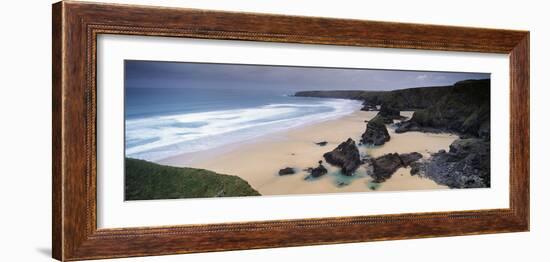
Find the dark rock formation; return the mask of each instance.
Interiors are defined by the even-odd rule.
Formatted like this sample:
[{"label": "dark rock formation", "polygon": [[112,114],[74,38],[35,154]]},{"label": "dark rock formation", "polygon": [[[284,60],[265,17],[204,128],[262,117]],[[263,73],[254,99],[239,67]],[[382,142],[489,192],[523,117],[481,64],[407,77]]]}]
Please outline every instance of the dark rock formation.
[{"label": "dark rock formation", "polygon": [[[363,100],[364,109],[371,109],[375,105],[382,105],[379,114],[372,120],[367,123],[367,128],[361,139],[361,144],[382,145],[390,139],[385,125],[393,122],[397,110],[415,111],[411,119],[396,123],[395,133],[411,131],[432,132],[448,132],[460,134],[460,139],[455,141],[448,152],[440,152],[433,154],[429,160],[411,163],[411,173],[423,175],[432,179],[438,183],[458,188],[467,187],[490,187],[490,158],[489,154],[490,140],[490,79],[460,81],[451,86],[431,87],[422,87],[388,91],[320,91],[298,92],[295,96],[327,97]],[[395,160],[395,156],[388,156],[378,165],[376,159],[370,161],[377,171],[372,173],[376,180],[382,181],[391,176],[392,168],[386,169],[381,167],[388,167],[392,165],[385,165],[383,161]]]},{"label": "dark rock formation", "polygon": [[365,101],[363,104],[363,107],[360,109],[363,111],[376,111],[378,110],[377,105],[370,103],[369,103]]},{"label": "dark rock formation", "polygon": [[289,167],[285,167],[287,168],[280,169],[278,173],[280,176],[287,175],[295,174],[296,173],[294,168]]},{"label": "dark rock formation", "polygon": [[310,175],[315,178],[322,176],[328,173],[328,170],[321,164],[316,168],[312,169]]},{"label": "dark rock formation", "polygon": [[350,176],[355,172],[360,165],[361,161],[359,151],[353,139],[348,138],[348,140],[342,143],[336,148],[330,152],[325,153],[323,156],[327,162],[333,165],[341,167],[342,174]]},{"label": "dark rock formation", "polygon": [[389,91],[360,91],[356,90],[312,91],[295,92],[295,96],[304,97],[337,98],[358,100],[362,100],[368,109],[372,105],[381,105],[387,103],[391,103],[396,109],[411,111],[418,109],[426,108],[448,93],[448,86],[437,86],[435,87],[418,87]]},{"label": "dark rock formation", "polygon": [[385,124],[393,124],[394,122],[392,118],[381,116],[379,112],[375,117],[379,119]]},{"label": "dark rock formation", "polygon": [[372,182],[379,183],[384,182],[392,176],[398,169],[402,167],[406,167],[410,165],[416,161],[422,158],[422,154],[415,152],[404,154],[391,153],[384,155],[374,159],[369,160],[372,167],[372,171],[368,174],[375,180]]},{"label": "dark rock formation", "polygon": [[321,146],[325,146],[329,143],[327,141],[324,141],[315,143],[317,145]]},{"label": "dark rock formation", "polygon": [[448,90],[448,94],[433,102],[432,105],[415,112],[410,120],[398,124],[397,133],[412,131],[416,131],[435,132],[439,131],[452,132],[462,134],[466,137],[478,137],[490,140],[490,79],[484,80],[468,80],[458,82]]},{"label": "dark rock formation", "polygon": [[373,145],[379,146],[390,140],[390,136],[384,122],[383,118],[377,115],[371,120],[367,123],[366,127],[366,131],[362,134],[361,141],[362,144]]},{"label": "dark rock formation", "polygon": [[399,154],[395,153],[390,153],[392,154],[387,154],[377,158],[372,161],[373,171],[370,176],[374,178],[374,182],[379,183],[383,182],[391,177],[395,171],[399,168],[403,166],[403,164],[399,156]]},{"label": "dark rock formation", "polygon": [[383,103],[378,114],[386,119],[385,123],[393,123],[393,120],[400,120],[404,119],[404,117],[400,115],[400,110],[390,103],[385,103],[384,105]]},{"label": "dark rock formation", "polygon": [[310,168],[306,169],[310,174],[304,178],[306,179],[304,180],[314,179],[312,178],[317,178],[324,175],[328,173],[328,170],[322,165],[322,161],[319,161],[319,166],[315,168]]},{"label": "dark rock formation", "polygon": [[411,166],[410,174],[414,176],[415,175],[421,175],[421,177],[424,173],[423,174],[424,169],[425,165],[424,167],[425,162],[413,162],[415,163],[411,163],[410,168]]},{"label": "dark rock formation", "polygon": [[295,93],[294,96],[301,97],[308,97],[331,98],[351,99],[355,100],[364,100],[365,96],[376,95],[381,94],[386,92],[376,91],[370,91],[348,90],[331,90],[329,91],[300,91]]},{"label": "dark rock formation", "polygon": [[475,138],[457,139],[451,144],[449,152],[442,152],[434,153],[428,161],[419,162],[412,164],[411,174],[430,178],[439,184],[447,185],[452,188],[483,188],[490,187],[490,142],[483,139]]},{"label": "dark rock formation", "polygon": [[313,91],[297,92],[295,96],[334,98],[342,98],[360,100],[369,108],[373,105],[391,106],[394,110],[402,110],[415,111],[412,118],[399,125],[395,132],[419,131],[432,132],[454,132],[462,134],[466,134],[470,137],[479,137],[489,140],[490,130],[490,79],[460,81],[451,86],[431,87],[421,87],[388,91]]},{"label": "dark rock formation", "polygon": [[417,152],[411,152],[413,153],[400,154],[399,157],[401,158],[401,162],[402,160],[404,166],[408,166],[412,163],[422,158],[422,154],[421,154]]}]

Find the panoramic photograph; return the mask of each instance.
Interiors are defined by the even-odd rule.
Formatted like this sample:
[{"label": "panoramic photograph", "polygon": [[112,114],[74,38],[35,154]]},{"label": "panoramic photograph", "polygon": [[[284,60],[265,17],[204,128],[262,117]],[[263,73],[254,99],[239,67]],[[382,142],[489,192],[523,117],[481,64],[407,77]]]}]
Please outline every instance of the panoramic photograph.
[{"label": "panoramic photograph", "polygon": [[457,190],[471,188],[490,188],[490,73],[415,71],[371,69],[232,64],[126,60],[124,65],[125,133],[125,201],[138,200],[256,196],[423,190]]}]

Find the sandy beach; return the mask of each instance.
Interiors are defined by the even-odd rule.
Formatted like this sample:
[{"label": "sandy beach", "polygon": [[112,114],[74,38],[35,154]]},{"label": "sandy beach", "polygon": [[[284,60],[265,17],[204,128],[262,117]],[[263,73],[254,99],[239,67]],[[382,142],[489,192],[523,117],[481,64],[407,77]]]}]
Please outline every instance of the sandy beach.
[{"label": "sandy beach", "polygon": [[[350,192],[414,190],[445,189],[449,187],[437,184],[431,180],[410,175],[409,168],[401,168],[388,180],[380,184],[374,184],[362,166],[357,170],[355,175],[350,177],[339,174],[338,168],[325,163],[329,174],[313,180],[303,180],[307,175],[307,171],[301,171],[309,167],[316,167],[319,160],[323,160],[323,154],[332,150],[349,137],[358,142],[366,126],[365,121],[373,118],[377,113],[376,111],[358,111],[343,117],[264,136],[244,143],[230,145],[219,148],[194,153],[184,154],[157,161],[160,164],[174,166],[200,168],[209,170],[219,173],[239,176],[247,181],[258,191],[263,195],[335,193]],[[410,132],[399,134],[394,133],[392,128],[388,128],[392,140],[381,146],[377,147],[358,146],[361,154],[376,157],[389,153],[402,153],[419,152],[426,158],[432,153],[442,149],[447,150],[450,144],[459,137],[449,134],[434,134],[418,132]],[[279,176],[277,171],[286,167],[291,167],[300,172],[293,175]],[[401,115],[409,117],[414,113],[401,111]],[[320,146],[314,143],[326,141],[328,145]]]}]

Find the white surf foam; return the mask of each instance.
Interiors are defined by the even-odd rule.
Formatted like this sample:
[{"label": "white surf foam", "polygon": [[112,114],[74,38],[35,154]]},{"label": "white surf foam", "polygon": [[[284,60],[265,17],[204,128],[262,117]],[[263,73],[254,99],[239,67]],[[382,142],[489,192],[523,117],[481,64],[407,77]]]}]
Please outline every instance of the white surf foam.
[{"label": "white surf foam", "polygon": [[272,104],[254,108],[223,110],[195,113],[190,113],[126,120],[126,156],[149,160],[157,160],[180,154],[194,152],[209,149],[228,144],[247,140],[271,133],[331,119],[335,119],[360,109],[361,102],[338,99],[324,99],[316,103],[282,104]]}]

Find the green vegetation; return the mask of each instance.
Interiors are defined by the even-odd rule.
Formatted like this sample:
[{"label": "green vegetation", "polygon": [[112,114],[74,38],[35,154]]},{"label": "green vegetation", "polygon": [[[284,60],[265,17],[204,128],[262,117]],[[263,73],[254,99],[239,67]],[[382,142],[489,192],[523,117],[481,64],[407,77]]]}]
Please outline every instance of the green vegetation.
[{"label": "green vegetation", "polygon": [[[490,79],[481,79],[479,80],[464,80],[449,86],[420,87],[387,91],[309,91],[296,92],[295,96],[310,97],[329,97],[362,100],[365,106],[365,110],[371,110],[369,105],[386,105],[401,111],[415,111],[412,119],[399,128],[397,132],[416,131],[436,131],[436,129],[463,134],[476,137],[488,138],[490,133]],[[370,121],[377,121],[377,118]],[[393,121],[389,120],[386,124]]]},{"label": "green vegetation", "polygon": [[[384,117],[379,114],[378,114],[368,122],[373,123],[374,123],[378,125],[379,126],[384,126],[388,120],[388,119]],[[389,120],[393,122],[392,118],[391,120],[390,118]]]},{"label": "green vegetation", "polygon": [[468,134],[477,137],[488,138],[490,131],[490,80],[469,80],[457,82],[446,95],[441,98],[425,109],[415,111],[411,121],[415,125],[422,127],[442,128],[463,134]]},{"label": "green vegetation", "polygon": [[261,195],[244,180],[236,176],[218,174],[211,171],[200,169],[165,166],[141,160],[126,158],[125,163],[125,200],[175,199],[182,198],[234,197],[235,196],[258,196]]},{"label": "green vegetation", "polygon": [[470,103],[483,102],[490,97],[490,92],[489,88],[490,84],[490,79],[483,79],[481,80],[468,80],[460,81],[450,86],[417,87],[390,91],[371,91],[349,90],[319,91],[304,91],[296,92],[294,96],[305,97],[340,98],[358,100],[364,101],[365,104],[376,105],[381,105],[385,104],[401,111],[413,111],[430,107],[436,102],[450,95],[461,98],[465,97],[474,99]]},{"label": "green vegetation", "polygon": [[376,105],[389,104],[394,108],[404,111],[414,111],[415,109],[426,108],[439,99],[448,93],[448,86],[438,86],[434,87],[419,87],[404,89],[389,91],[362,91],[354,90],[322,91],[304,91],[296,92],[294,96],[305,97],[338,98],[361,100],[366,104]]}]

